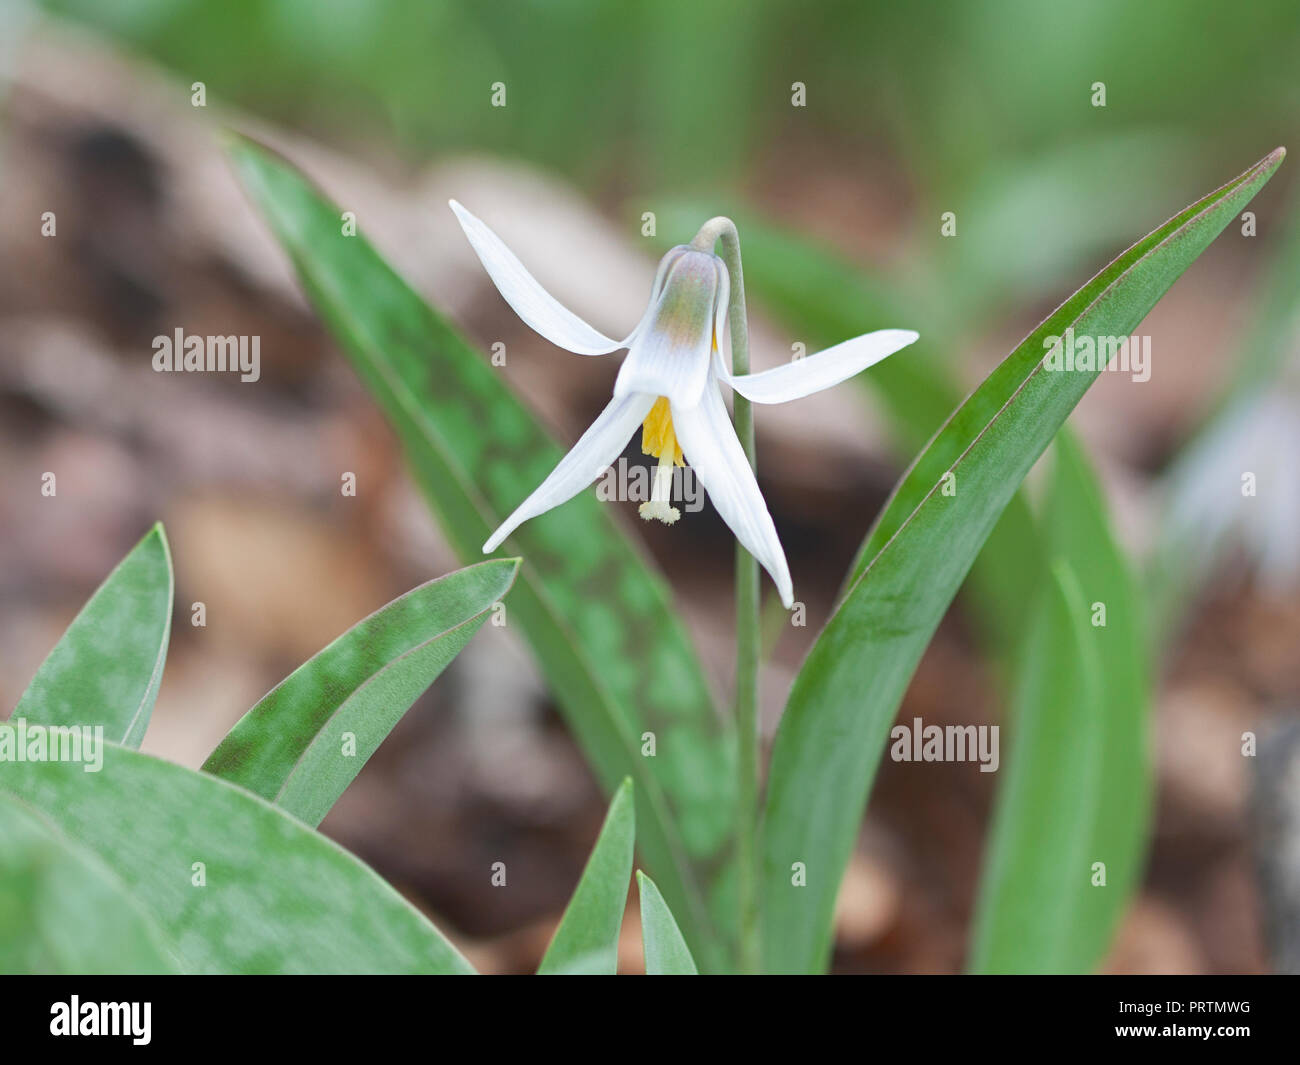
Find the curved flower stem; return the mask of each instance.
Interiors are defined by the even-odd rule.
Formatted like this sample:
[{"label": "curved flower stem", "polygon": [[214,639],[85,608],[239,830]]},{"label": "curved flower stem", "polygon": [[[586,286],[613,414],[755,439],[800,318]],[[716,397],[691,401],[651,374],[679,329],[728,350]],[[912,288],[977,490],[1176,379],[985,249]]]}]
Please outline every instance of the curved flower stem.
[{"label": "curved flower stem", "polygon": [[[737,644],[736,649],[735,714],[738,742],[737,783],[738,824],[737,853],[739,892],[739,959],[742,972],[757,973],[760,967],[758,879],[758,839],[759,825],[758,784],[760,753],[758,722],[758,674],[760,650],[759,609],[759,573],[757,560],[737,542],[735,567]],[[691,246],[710,252],[720,240],[723,258],[730,275],[729,321],[733,374],[747,374],[750,368],[744,285],[738,232],[732,220],[719,216],[704,223]],[[751,467],[756,469],[755,436],[751,402],[735,392],[733,411],[734,428]]]}]

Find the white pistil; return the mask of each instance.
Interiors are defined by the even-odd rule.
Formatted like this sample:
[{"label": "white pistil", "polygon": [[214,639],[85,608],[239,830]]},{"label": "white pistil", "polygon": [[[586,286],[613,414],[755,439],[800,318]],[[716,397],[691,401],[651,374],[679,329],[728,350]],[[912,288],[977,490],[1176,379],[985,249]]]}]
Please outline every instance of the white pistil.
[{"label": "white pistil", "polygon": [[653,476],[651,499],[638,508],[640,516],[645,520],[658,520],[669,525],[674,524],[680,517],[679,509],[670,506],[674,466],[670,448],[665,448],[659,457],[658,463]]}]

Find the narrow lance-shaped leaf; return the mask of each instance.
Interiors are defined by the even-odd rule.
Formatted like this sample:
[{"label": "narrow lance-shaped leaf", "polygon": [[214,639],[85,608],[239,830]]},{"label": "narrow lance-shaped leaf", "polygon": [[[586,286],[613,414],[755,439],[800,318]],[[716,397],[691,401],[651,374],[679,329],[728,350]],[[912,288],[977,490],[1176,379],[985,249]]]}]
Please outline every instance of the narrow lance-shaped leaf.
[{"label": "narrow lance-shaped leaf", "polygon": [[600,833],[575,891],[538,969],[538,975],[614,975],[617,970],[617,949],[632,868],[635,827],[635,816],[632,781],[628,778],[617,790]]},{"label": "narrow lance-shaped leaf", "polygon": [[[1161,295],[1267,181],[1285,154],[1279,149],[1236,179],[1184,210],[1117,258],[1054,312],[980,385],[929,444],[900,483],[867,539],[849,589],[798,673],[773,747],[765,816],[763,946],[766,967],[779,971],[819,970],[829,954],[834,903],[890,725],[916,665],[984,541],[1019,484],[1096,376],[1097,369],[1048,369],[1049,339],[1073,328],[1075,336],[1129,336]],[[806,887],[793,886],[790,870],[793,862],[805,863]]]},{"label": "narrow lance-shaped leaf", "polygon": [[111,975],[172,973],[178,971],[164,944],[164,937],[122,882],[97,856],[72,842],[47,819],[12,796],[0,793],[0,972],[10,975]]},{"label": "narrow lance-shaped leaf", "polygon": [[105,739],[138,748],[146,730],[159,689],[168,646],[173,596],[173,570],[164,530],[159,523],[137,544],[91,597],[41,666],[12,714],[13,721],[24,717],[31,724],[103,727]]},{"label": "narrow lance-shaped leaf", "polygon": [[1050,554],[1064,561],[1076,576],[1088,610],[1086,637],[1099,663],[1100,704],[1093,724],[1101,733],[1101,758],[1091,788],[1090,860],[1105,863],[1105,889],[1088,888],[1079,898],[1075,919],[1079,932],[1077,947],[1081,969],[1089,969],[1101,960],[1141,877],[1152,807],[1151,694],[1150,668],[1152,645],[1136,577],[1114,537],[1099,484],[1081,447],[1071,433],[1062,430],[1053,445],[1054,463],[1044,522]]},{"label": "narrow lance-shaped leaf", "polygon": [[471,973],[472,968],[429,922],[365,864],[280,809],[230,783],[107,743],[101,772],[87,772],[76,762],[18,762],[6,765],[0,776],[0,794],[14,796],[35,808],[73,842],[96,855],[112,871],[150,917],[182,971],[192,973]]},{"label": "narrow lance-shaped leaf", "polygon": [[667,904],[653,881],[638,869],[637,880],[639,894],[645,970],[647,975],[696,975],[698,971],[687,945]]},{"label": "narrow lance-shaped leaf", "polygon": [[[511,620],[530,642],[541,670],[594,770],[611,793],[625,775],[635,779],[640,797],[638,843],[700,957],[717,960],[716,945],[707,939],[706,884],[701,868],[720,880],[729,863],[734,807],[734,742],[729,722],[716,712],[691,641],[670,606],[666,589],[592,493],[585,493],[515,531],[510,540],[525,560],[511,598]],[[337,210],[284,161],[243,140],[231,149],[239,173],[293,261],[305,290],[400,436],[413,472],[453,545],[465,560],[476,559],[491,530],[553,469],[562,454],[493,368],[404,283],[362,237],[341,237]],[[656,757],[641,756],[647,733],[654,737]]]},{"label": "narrow lance-shaped leaf", "polygon": [[1074,573],[1063,563],[1056,563],[1029,629],[1010,723],[1013,732],[994,817],[976,912],[971,968],[982,973],[1077,973],[1088,969],[1098,948],[1080,911],[1088,893],[1109,891],[1093,885],[1095,809],[1104,786],[1101,666],[1095,642],[1088,636],[1089,609]]},{"label": "narrow lance-shaped leaf", "polygon": [[518,560],[493,560],[472,566],[412,589],[353,627],[294,672],[253,707],[233,728],[204,764],[204,770],[237,784],[284,808],[308,824],[318,824],[417,697],[422,694],[478,630],[509,589],[518,570]]}]

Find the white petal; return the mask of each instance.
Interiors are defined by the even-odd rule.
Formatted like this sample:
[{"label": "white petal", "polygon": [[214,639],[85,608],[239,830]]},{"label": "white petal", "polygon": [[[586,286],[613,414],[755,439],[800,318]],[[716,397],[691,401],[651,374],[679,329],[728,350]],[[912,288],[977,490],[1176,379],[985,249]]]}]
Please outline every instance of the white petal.
[{"label": "white petal", "polygon": [[671,263],[658,294],[632,336],[629,353],[619,371],[614,390],[616,396],[638,393],[667,397],[672,405],[688,408],[698,404],[709,375],[710,354],[713,346],[717,301],[726,294],[725,267],[714,255],[684,248]]},{"label": "white petal", "polygon": [[717,301],[715,313],[714,348],[716,352],[721,353],[724,348],[724,339],[727,335],[729,324],[730,294],[730,284],[729,271],[724,261],[718,259],[719,279],[719,297]]},{"label": "white petal", "polygon": [[727,412],[715,380],[710,378],[700,402],[693,408],[682,410],[672,406],[671,413],[676,434],[686,459],[704,486],[715,508],[742,544],[766,569],[775,583],[782,603],[788,610],[793,604],[792,584],[786,560],[771,517]]},{"label": "white petal", "polygon": [[641,425],[657,398],[651,395],[634,394],[612,400],[547,478],[510,516],[492,535],[483,547],[483,553],[491,553],[522,523],[566,502],[589,485],[619,456],[637,428]]},{"label": "white petal", "polygon": [[525,323],[545,338],[558,346],[581,355],[603,355],[624,347],[626,343],[607,337],[566,308],[547,292],[492,230],[455,200],[450,200],[450,205],[479,259],[503,297]]},{"label": "white petal", "polygon": [[737,392],[754,402],[768,404],[781,403],[805,397],[839,383],[916,341],[919,334],[910,330],[891,329],[873,332],[846,341],[820,352],[772,369],[753,374],[733,376],[722,363],[720,353],[717,362],[720,376]]}]

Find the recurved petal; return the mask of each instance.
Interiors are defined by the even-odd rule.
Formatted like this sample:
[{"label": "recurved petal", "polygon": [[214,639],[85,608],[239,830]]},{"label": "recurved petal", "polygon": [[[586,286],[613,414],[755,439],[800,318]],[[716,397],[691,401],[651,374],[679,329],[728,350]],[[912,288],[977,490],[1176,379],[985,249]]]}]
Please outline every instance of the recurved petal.
[{"label": "recurved petal", "polygon": [[613,399],[546,479],[510,516],[492,535],[484,545],[483,553],[491,553],[522,523],[566,502],[593,482],[605,468],[616,460],[637,428],[641,425],[656,400],[652,395],[635,394]]},{"label": "recurved petal", "polygon": [[724,339],[727,335],[729,323],[730,295],[730,280],[729,271],[724,261],[719,258],[717,262],[719,277],[719,286],[718,295],[715,306],[715,323],[713,348],[720,356],[725,347]]},{"label": "recurved petal", "polygon": [[781,403],[801,398],[839,383],[916,341],[920,335],[910,330],[887,329],[865,334],[806,357],[772,369],[753,374],[734,376],[728,372],[720,356],[717,361],[718,374],[738,393],[754,402],[768,404]]},{"label": "recurved petal", "polygon": [[474,250],[502,296],[524,322],[549,341],[572,352],[584,355],[603,355],[624,347],[625,343],[605,336],[561,304],[542,287],[504,243],[489,227],[455,200],[449,200],[450,205]]},{"label": "recurved petal", "polygon": [[725,295],[724,266],[715,255],[688,249],[674,249],[677,255],[668,268],[657,296],[633,335],[629,352],[616,379],[615,396],[642,393],[667,397],[674,407],[691,408],[699,402],[708,377],[718,299]]},{"label": "recurved petal", "polygon": [[788,610],[793,604],[792,584],[786,559],[769,512],[733,427],[715,380],[709,380],[699,403],[693,408],[681,410],[673,406],[671,413],[676,433],[686,459],[706,489],[715,508],[742,544],[769,573],[777,588],[782,603]]}]

